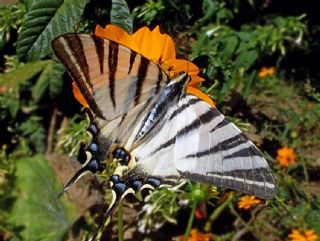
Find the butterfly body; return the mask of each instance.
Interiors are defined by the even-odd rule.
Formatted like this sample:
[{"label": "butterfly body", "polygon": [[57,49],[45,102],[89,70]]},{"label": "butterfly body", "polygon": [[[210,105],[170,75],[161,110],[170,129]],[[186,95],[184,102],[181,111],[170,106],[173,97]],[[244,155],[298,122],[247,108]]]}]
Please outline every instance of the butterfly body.
[{"label": "butterfly body", "polygon": [[231,123],[218,111],[206,102],[193,95],[186,93],[186,88],[191,78],[185,72],[171,80],[167,74],[160,66],[132,50],[113,41],[85,34],[68,34],[59,37],[53,41],[52,45],[56,55],[66,67],[78,87],[88,106],[87,114],[89,118],[88,132],[92,135],[92,140],[82,152],[87,155],[82,167],[65,187],[64,192],[84,173],[102,171],[110,162],[117,161],[117,168],[110,180],[114,196],[108,212],[112,211],[116,203],[129,193],[133,193],[144,188],[154,189],[163,184],[175,184],[181,179],[186,178],[237,190],[263,198],[268,199],[273,198],[275,194],[275,185],[273,176],[267,162],[255,146],[235,125]]}]

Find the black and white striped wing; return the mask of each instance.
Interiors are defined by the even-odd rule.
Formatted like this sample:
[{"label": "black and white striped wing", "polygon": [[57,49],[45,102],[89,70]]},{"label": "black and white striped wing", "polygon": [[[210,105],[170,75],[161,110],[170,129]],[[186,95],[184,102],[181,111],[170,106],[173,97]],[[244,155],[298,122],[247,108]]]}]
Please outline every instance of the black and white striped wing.
[{"label": "black and white striped wing", "polygon": [[66,34],[53,40],[52,45],[54,52],[70,73],[86,100],[91,110],[98,116],[103,119],[112,120],[126,113],[139,104],[155,98],[162,88],[170,81],[166,74],[160,67],[141,55],[130,49],[113,41],[85,34]]},{"label": "black and white striped wing", "polygon": [[170,182],[174,182],[181,178],[186,178],[240,191],[267,199],[273,198],[275,194],[275,188],[274,179],[270,169],[265,159],[252,142],[233,124],[227,121],[222,114],[205,102],[194,96],[190,95],[185,95],[179,102],[168,110],[165,118],[155,126],[155,131],[154,129],[151,137],[131,152],[137,159],[137,163],[140,168],[151,176],[158,177]]},{"label": "black and white striped wing", "polygon": [[175,113],[177,112],[177,105],[173,105],[167,112],[164,118],[159,121],[148,135],[146,139],[139,145],[131,151],[132,155],[136,158],[137,165],[146,173],[151,176],[158,177],[164,180],[169,183],[173,183],[177,181],[180,177],[180,176],[175,166],[174,159],[174,148],[177,131],[177,123],[175,118],[173,118]]},{"label": "black and white striped wing", "polygon": [[266,161],[253,143],[232,123],[228,122],[222,114],[205,102],[192,95],[187,95],[180,100],[179,105],[180,112],[176,119],[177,133],[174,148],[174,160],[176,169],[182,177],[213,184],[221,187],[225,187],[237,190],[263,198],[270,199],[274,197],[275,193],[275,188],[274,179],[270,169]]}]

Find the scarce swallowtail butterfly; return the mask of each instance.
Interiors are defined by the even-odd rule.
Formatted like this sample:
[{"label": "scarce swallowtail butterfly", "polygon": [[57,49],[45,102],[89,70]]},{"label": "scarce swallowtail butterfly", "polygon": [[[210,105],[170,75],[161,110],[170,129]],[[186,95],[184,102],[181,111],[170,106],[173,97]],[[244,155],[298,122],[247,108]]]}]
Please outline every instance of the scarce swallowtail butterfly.
[{"label": "scarce swallowtail butterfly", "polygon": [[272,199],[275,195],[275,182],[268,164],[254,144],[233,124],[228,121],[220,112],[213,108],[206,102],[193,95],[186,93],[186,87],[191,78],[185,73],[181,73],[178,77],[170,79],[160,66],[134,51],[120,44],[110,40],[87,34],[66,34],[55,39],[52,44],[55,54],[64,65],[77,85],[89,106],[87,111],[90,121],[88,129],[92,136],[92,140],[85,150],[86,158],[81,168],[64,188],[64,192],[85,173],[90,172],[94,173],[105,170],[107,160],[117,160],[118,166],[111,178],[113,199],[106,216],[110,214],[116,205],[126,194],[135,192],[145,188],[154,189],[163,184],[175,184],[181,179],[190,179],[236,190],[265,199]]}]

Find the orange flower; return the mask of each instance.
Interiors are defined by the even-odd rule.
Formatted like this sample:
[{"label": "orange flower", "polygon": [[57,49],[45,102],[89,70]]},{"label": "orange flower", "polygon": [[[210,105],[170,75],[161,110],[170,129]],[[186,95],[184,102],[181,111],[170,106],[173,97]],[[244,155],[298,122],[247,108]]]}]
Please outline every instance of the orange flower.
[{"label": "orange flower", "polygon": [[289,236],[288,236],[290,241],[317,241],[318,239],[318,237],[314,230],[303,230],[300,232],[299,230],[295,229],[293,229]]},{"label": "orange flower", "polygon": [[295,163],[296,157],[296,155],[293,149],[288,147],[284,147],[280,149],[279,148],[277,152],[277,156],[276,158],[278,161],[280,166],[287,167]]},{"label": "orange flower", "polygon": [[273,75],[276,71],[276,68],[274,67],[262,67],[259,72],[259,77],[261,78],[265,77],[269,75]]},{"label": "orange flower", "polygon": [[249,209],[253,206],[255,206],[261,203],[261,200],[256,198],[257,197],[253,196],[246,195],[241,197],[237,204],[239,209],[243,209],[247,210]]},{"label": "orange flower", "polygon": [[[95,35],[104,38],[112,40],[121,44],[133,50],[142,55],[161,67],[169,76],[171,78],[177,77],[182,72],[187,72],[191,79],[186,91],[190,94],[192,94],[205,101],[215,108],[215,105],[211,98],[202,92],[198,87],[200,83],[204,81],[204,79],[198,76],[199,72],[199,68],[194,64],[186,60],[176,59],[175,45],[171,37],[166,34],[161,34],[160,30],[158,26],[151,31],[148,27],[143,27],[131,35],[118,26],[112,25],[108,25],[104,28],[98,25],[97,24],[95,31]],[[79,89],[74,87],[74,94],[77,100],[84,106],[88,106],[87,102],[83,102],[84,98],[81,98]]]},{"label": "orange flower", "polygon": [[[188,241],[210,241],[212,237],[212,234],[211,233],[207,233],[205,234],[200,232],[200,231],[196,229],[192,229],[190,233],[190,235]],[[184,235],[180,235],[182,236],[179,236],[179,240],[182,241],[186,240],[185,239]]]}]

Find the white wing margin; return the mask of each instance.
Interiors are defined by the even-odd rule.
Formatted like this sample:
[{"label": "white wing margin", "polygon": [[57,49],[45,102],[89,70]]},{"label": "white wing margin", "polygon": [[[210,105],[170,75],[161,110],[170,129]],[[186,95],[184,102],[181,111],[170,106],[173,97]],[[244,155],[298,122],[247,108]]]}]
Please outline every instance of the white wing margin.
[{"label": "white wing margin", "polygon": [[185,95],[178,103],[180,112],[176,119],[177,134],[174,149],[174,158],[175,166],[181,177],[204,182],[241,191],[250,194],[266,199],[272,199],[275,195],[275,188],[274,179],[270,169],[266,161],[253,143],[233,124],[227,121],[222,114],[205,102],[192,95]]}]

